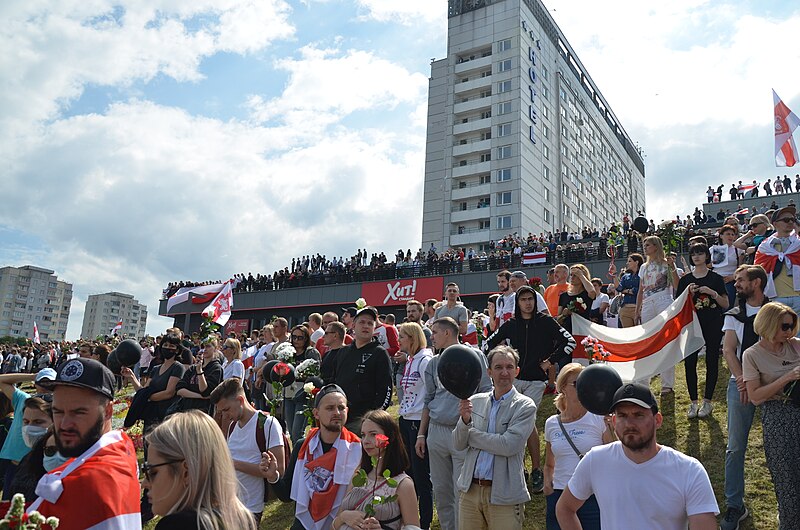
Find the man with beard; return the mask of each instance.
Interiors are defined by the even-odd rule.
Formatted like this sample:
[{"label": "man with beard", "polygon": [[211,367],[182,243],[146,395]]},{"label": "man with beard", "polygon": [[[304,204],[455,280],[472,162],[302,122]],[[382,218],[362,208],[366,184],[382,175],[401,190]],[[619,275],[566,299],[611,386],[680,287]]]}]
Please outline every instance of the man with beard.
[{"label": "man with beard", "polygon": [[130,438],[123,432],[111,429],[115,378],[110,370],[94,359],[71,359],[59,367],[55,380],[44,382],[45,386],[53,389],[52,411],[55,440],[59,453],[70,460],[41,478],[35,491],[40,497],[29,507],[28,512],[36,510],[46,517],[54,516],[60,519],[59,528],[68,530],[101,529],[136,530],[141,528],[136,450]]},{"label": "man with beard", "polygon": [[707,473],[699,461],[669,447],[656,443],[656,431],[663,421],[654,396],[648,386],[630,383],[619,388],[613,396],[614,428],[619,441],[591,449],[580,462],[557,504],[556,511],[559,524],[563,530],[574,530],[582,528],[576,512],[593,493],[600,507],[601,527],[614,529],[633,528],[657,528],[663,530],[712,530],[717,528],[715,515],[719,513],[714,493]]},{"label": "man with beard", "polygon": [[321,388],[315,397],[312,411],[318,426],[310,430],[302,444],[296,444],[283,477],[278,473],[278,459],[270,452],[263,453],[260,466],[263,478],[274,485],[274,489],[282,502],[296,501],[295,518],[290,530],[321,530],[330,528],[355,471],[361,465],[361,450],[360,439],[345,427],[348,413],[347,398],[342,389],[332,383]]}]

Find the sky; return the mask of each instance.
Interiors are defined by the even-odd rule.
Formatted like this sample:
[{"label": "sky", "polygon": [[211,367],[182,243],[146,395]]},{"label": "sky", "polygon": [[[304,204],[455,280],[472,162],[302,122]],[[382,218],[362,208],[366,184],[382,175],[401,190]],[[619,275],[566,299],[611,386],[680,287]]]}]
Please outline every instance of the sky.
[{"label": "sky", "polygon": [[[420,246],[428,78],[431,60],[446,55],[446,0],[141,0],[126,2],[100,0],[8,0],[0,4],[0,173],[4,197],[0,215],[0,265],[48,267],[75,286],[67,338],[79,336],[87,296],[112,290],[129,293],[148,306],[148,333],[159,334],[171,321],[156,315],[159,295],[169,281],[226,279],[238,272],[271,273],[302,254],[350,256],[360,248],[388,254]],[[800,7],[795,1],[752,1],[546,0],[546,5],[631,138],[645,149],[647,216],[658,220],[689,213],[704,200],[707,185],[772,177],[788,172],[774,168],[771,88],[800,113]]]}]

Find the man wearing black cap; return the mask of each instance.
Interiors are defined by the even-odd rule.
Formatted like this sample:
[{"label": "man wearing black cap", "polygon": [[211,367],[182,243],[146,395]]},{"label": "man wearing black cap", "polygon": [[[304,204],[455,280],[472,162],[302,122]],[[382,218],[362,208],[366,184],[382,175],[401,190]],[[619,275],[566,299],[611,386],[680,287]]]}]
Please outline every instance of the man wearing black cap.
[{"label": "man wearing black cap", "polygon": [[619,388],[613,396],[614,428],[619,441],[593,448],[581,460],[557,504],[556,511],[559,524],[563,530],[581,529],[576,512],[592,494],[596,496],[600,508],[602,528],[618,529],[643,529],[657,528],[661,530],[712,530],[717,528],[716,516],[719,512],[715,497],[708,475],[699,461],[669,447],[656,444],[656,432],[663,420],[654,396],[647,386],[631,383]]},{"label": "man wearing black cap", "polygon": [[797,225],[796,210],[795,206],[791,205],[776,210],[772,216],[772,223],[776,232],[764,240],[758,247],[755,257],[755,264],[763,267],[767,273],[768,279],[764,293],[771,301],[785,304],[791,307],[796,312],[800,312],[800,239],[796,233]]},{"label": "man wearing black cap", "polygon": [[335,371],[333,380],[342,388],[348,397],[348,405],[350,412],[350,418],[346,427],[355,433],[359,430],[361,417],[365,412],[375,409],[385,409],[390,403],[392,392],[392,369],[388,353],[373,336],[378,316],[377,311],[371,307],[365,307],[359,311],[353,321],[355,335],[353,343],[340,349],[337,357]]},{"label": "man wearing black cap", "polygon": [[60,519],[59,529],[82,530],[89,528],[140,529],[139,488],[136,451],[131,440],[124,432],[111,430],[113,410],[114,377],[110,370],[95,360],[80,358],[70,360],[59,367],[55,381],[43,381],[43,385],[53,389],[53,426],[57,450],[70,460],[41,478],[36,488],[39,497],[27,511],[37,510],[45,517],[54,516]]}]

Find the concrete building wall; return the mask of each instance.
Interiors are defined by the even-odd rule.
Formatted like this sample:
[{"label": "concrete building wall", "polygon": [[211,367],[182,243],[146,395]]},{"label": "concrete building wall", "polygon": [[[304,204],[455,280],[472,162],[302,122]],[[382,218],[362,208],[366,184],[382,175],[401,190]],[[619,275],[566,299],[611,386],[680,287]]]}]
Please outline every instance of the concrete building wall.
[{"label": "concrete building wall", "polygon": [[30,265],[21,267],[0,267],[0,336],[25,337],[33,339],[33,324],[36,323],[41,340],[63,340],[66,334],[72,297],[72,285],[57,278],[54,271]]},{"label": "concrete building wall", "polygon": [[89,295],[86,303],[81,333],[81,337],[86,339],[108,334],[122,318],[123,326],[116,334],[140,337],[145,335],[147,315],[147,307],[139,303],[132,295],[115,292]]}]

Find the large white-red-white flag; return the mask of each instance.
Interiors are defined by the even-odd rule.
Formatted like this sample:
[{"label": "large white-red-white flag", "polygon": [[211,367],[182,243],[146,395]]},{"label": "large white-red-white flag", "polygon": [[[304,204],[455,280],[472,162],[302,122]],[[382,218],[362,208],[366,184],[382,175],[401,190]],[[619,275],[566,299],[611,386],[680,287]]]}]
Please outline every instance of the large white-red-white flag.
[{"label": "large white-red-white flag", "polygon": [[38,329],[38,327],[35,321],[33,323],[33,342],[37,344],[41,344],[40,337]]},{"label": "large white-red-white flag", "polygon": [[609,355],[607,363],[616,370],[624,381],[628,382],[652,377],[674,366],[686,357],[699,350],[705,345],[702,332],[693,301],[687,290],[664,311],[643,325],[626,328],[612,328],[593,323],[577,315],[572,316],[573,335],[578,345],[573,352],[573,359],[584,364],[588,363],[588,358],[581,341],[588,336],[597,338]]},{"label": "large white-red-white flag", "polygon": [[790,110],[773,89],[774,113],[775,143],[775,155],[777,167],[790,167],[795,165],[800,158],[794,139],[792,135],[795,130],[800,124],[800,118]]},{"label": "large white-red-white flag", "polygon": [[222,326],[226,324],[231,316],[233,305],[233,295],[232,290],[233,286],[233,282],[229,280],[223,286],[220,292],[214,299],[211,304],[206,307],[202,313],[205,318],[211,317],[212,321]]},{"label": "large white-red-white flag", "polygon": [[181,288],[167,300],[167,314],[176,305],[190,300],[195,304],[200,304],[207,303],[216,297],[220,292],[225,284],[221,283],[207,285]]}]

